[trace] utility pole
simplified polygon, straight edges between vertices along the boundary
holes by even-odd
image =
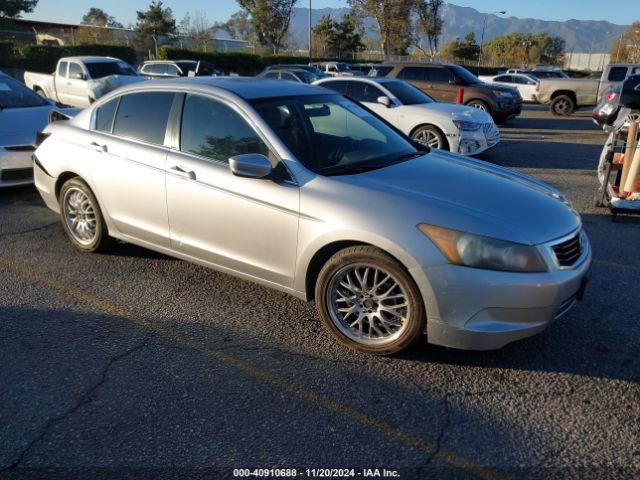
[[[312,20],[311,16],[312,0],[309,0],[308,22],[308,35],[309,57],[309,62],[311,65],[312,59]]]

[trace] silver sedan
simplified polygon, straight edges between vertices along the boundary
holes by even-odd
[[[494,349],[541,331],[571,308],[583,294],[591,262],[591,251],[578,214],[558,191],[530,178],[483,162],[419,146],[366,108],[323,88],[287,82],[236,78],[194,78],[125,87],[109,94],[73,119],[50,124],[35,155],[35,183],[47,205],[59,214],[70,241],[83,253],[105,249],[113,237],[282,290],[306,300],[314,300],[326,328],[349,347],[376,354],[390,354],[405,349],[425,335],[429,343],[464,349]]]

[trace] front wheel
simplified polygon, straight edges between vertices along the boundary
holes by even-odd
[[[490,115],[492,116],[492,112],[490,106],[485,102],[481,100],[471,100],[471,101],[467,103],[467,106],[481,110],[486,112]]]
[[[109,240],[106,226],[95,196],[87,184],[78,176],[65,182],[60,191],[59,200],[62,224],[64,229],[74,246],[82,252],[95,252],[105,247]]]
[[[424,331],[426,319],[425,309],[418,289],[412,279],[397,261],[377,248],[368,246],[358,246],[341,250],[328,260],[320,272],[316,285],[315,295],[318,311],[327,329],[341,342],[349,347],[363,352],[381,355],[390,355],[406,349],[420,339]]]
[[[416,142],[429,147],[445,150],[449,150],[448,143],[443,133],[436,127],[432,125],[425,125],[418,128],[412,133],[411,138]]]

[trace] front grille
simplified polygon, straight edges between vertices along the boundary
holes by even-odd
[[[33,180],[33,168],[29,167],[29,168],[12,169],[0,170],[0,181],[24,181]]]
[[[577,232],[572,238],[552,247],[558,263],[562,267],[570,267],[578,260],[582,253],[582,244],[580,238],[580,232]]]

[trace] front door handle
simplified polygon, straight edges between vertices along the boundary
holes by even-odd
[[[100,144],[96,142],[91,142],[89,145],[95,149],[96,151],[104,153],[107,153],[108,149],[106,144]]]
[[[175,174],[177,176],[191,180],[195,180],[196,176],[194,171],[185,168],[177,165],[170,168],[171,173]]]

